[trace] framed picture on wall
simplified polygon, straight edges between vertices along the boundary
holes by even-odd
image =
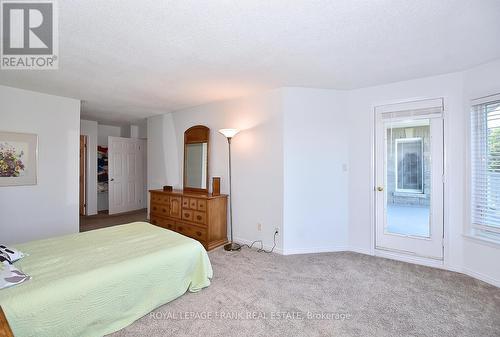
[[[37,184],[37,167],[38,145],[38,139],[37,135],[33,134],[6,132],[0,131],[0,187],[9,186],[34,185]]]

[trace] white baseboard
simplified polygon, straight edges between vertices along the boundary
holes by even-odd
[[[280,247],[275,247],[274,252],[283,255],[311,254],[318,253],[336,252],[349,251],[349,246],[324,246],[322,247],[307,247],[303,248],[283,249]],[[234,238],[234,241],[238,243],[243,244],[251,245],[254,240],[250,240],[241,238]],[[268,251],[272,249],[272,246],[267,245],[263,245],[263,248]],[[260,243],[256,243],[253,248],[261,248]]]
[[[279,247],[275,247],[274,252],[278,254],[285,255],[312,254],[317,253],[340,252],[348,251],[368,255],[381,257],[399,261],[432,267],[456,272],[464,274],[500,288],[500,280],[493,278],[466,268],[461,269],[453,268],[445,265],[443,261],[402,254],[400,253],[385,251],[376,249],[373,255],[370,249],[348,246],[324,246],[322,247],[309,247],[303,248],[283,249]],[[235,238],[235,242],[249,245],[254,241],[240,238]],[[264,245],[263,248],[268,251],[272,249],[272,246]],[[253,247],[260,248],[260,244],[256,243]]]
[[[285,249],[284,251],[284,255],[310,254],[318,253],[337,252],[349,251],[349,247],[345,246],[325,246],[321,247],[311,247],[301,248]]]
[[[362,254],[367,255],[373,255],[370,249],[360,248],[361,247],[356,247],[350,246],[348,250],[353,252]]]
[[[463,273],[469,276],[477,279],[495,286],[500,288],[500,280],[492,278],[481,273],[471,270],[467,268],[463,268]]]
[[[241,238],[234,238],[234,242],[242,244],[250,245],[256,240],[249,240]],[[273,251],[275,253],[283,255],[283,249],[277,246],[276,246]],[[263,245],[263,249],[267,250],[265,251],[270,251],[273,247],[268,245]],[[261,248],[261,247],[260,243],[255,243],[253,247],[257,249]]]
[[[446,269],[442,260],[438,260],[427,258],[416,256],[408,255],[400,253],[376,249],[375,252],[375,256],[386,258],[399,261],[432,267],[442,269]]]

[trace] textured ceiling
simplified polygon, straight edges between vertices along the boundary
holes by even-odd
[[[154,0],[59,0],[60,67],[59,71],[0,71],[0,84],[82,99],[83,105],[82,116],[96,120],[120,123],[207,102],[246,95],[259,90],[284,86],[300,86],[342,89],[356,88],[461,70],[500,57],[500,0],[494,0],[256,0],[180,0],[176,1]]]

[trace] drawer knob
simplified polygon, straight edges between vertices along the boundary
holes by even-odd
[[[202,218],[199,214],[197,217],[198,218],[196,219],[201,221]]]
[[[199,231],[195,233],[199,236],[200,236],[203,234]]]

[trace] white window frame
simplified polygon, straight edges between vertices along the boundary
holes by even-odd
[[[395,191],[399,193],[403,193],[424,194],[424,184],[425,180],[424,173],[424,160],[423,141],[423,137],[414,137],[412,138],[401,138],[395,139],[395,169],[394,167],[395,173],[395,180],[396,184],[395,187]],[[398,164],[399,160],[398,155],[398,143],[408,143],[415,142],[420,141],[421,151],[421,166],[420,171],[421,169],[422,189],[398,189],[398,179],[399,175],[398,168]]]
[[[500,102],[500,94],[496,95],[492,95],[472,100],[469,112],[469,139],[468,146],[470,150],[469,154],[468,173],[469,186],[468,196],[469,200],[468,204],[469,214],[469,226],[466,235],[481,240],[500,244],[500,227],[492,226],[478,223],[474,223],[474,210],[476,206],[474,204],[474,198],[473,194],[477,193],[474,184],[474,154],[475,149],[473,143],[479,141],[473,137],[475,132],[473,120],[475,112],[475,107],[479,105],[484,106]]]

